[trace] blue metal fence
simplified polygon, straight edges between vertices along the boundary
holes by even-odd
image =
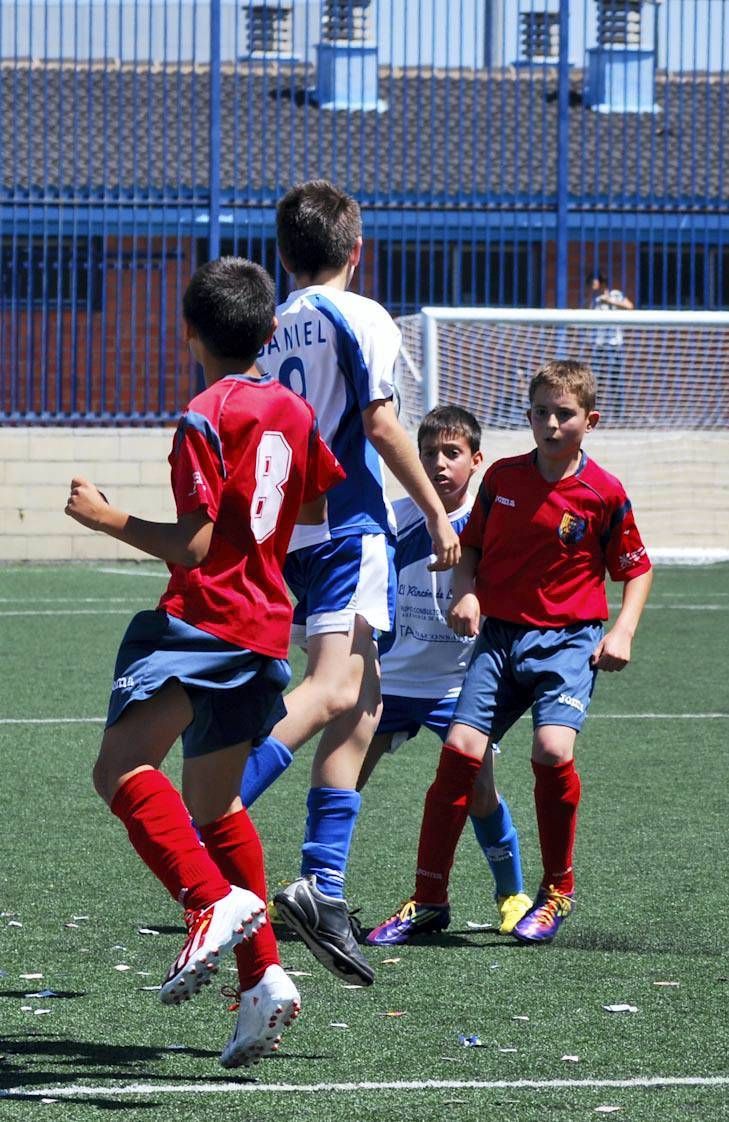
[[[361,199],[367,247],[356,284],[398,316],[424,305],[583,306],[585,274],[599,268],[641,308],[729,309],[729,14],[724,0],[491,0],[96,0],[4,0],[0,7],[0,421],[7,423],[153,423],[173,419],[196,386],[196,375],[180,345],[179,303],[187,279],[199,261],[222,252],[243,253],[267,264],[285,291],[273,244],[275,201],[292,182],[315,176],[332,177]]]

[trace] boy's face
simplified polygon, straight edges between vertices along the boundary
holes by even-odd
[[[539,386],[527,412],[539,453],[546,461],[567,462],[578,453],[585,435],[595,427],[599,419],[599,413],[595,410],[588,412],[579,403],[574,393],[559,389]]]
[[[465,437],[453,434],[442,434],[436,437],[428,436],[419,443],[419,456],[426,473],[442,500],[445,508],[449,513],[460,506],[467,490],[469,481],[483,459],[481,451],[472,452],[469,443]]]

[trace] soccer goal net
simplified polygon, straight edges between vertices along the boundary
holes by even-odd
[[[487,462],[528,449],[530,438],[525,415],[530,377],[550,359],[569,358],[587,362],[597,375],[600,425],[589,437],[585,451],[622,480],[634,505],[646,541],[658,558],[692,561],[729,559],[729,313],[636,312],[474,308],[424,308],[420,314],[399,319],[403,341],[396,374],[402,421],[413,435],[424,413],[437,404],[460,404],[475,414],[484,429],[483,451]]]

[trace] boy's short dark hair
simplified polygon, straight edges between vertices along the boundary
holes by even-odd
[[[268,273],[259,265],[243,258],[223,257],[203,264],[191,278],[183,297],[183,314],[188,323],[193,327],[210,353],[219,359],[233,359],[251,365],[272,330],[276,304],[274,283]]]
[[[529,387],[529,402],[533,402],[537,390],[543,386],[552,389],[561,390],[574,394],[580,406],[588,413],[595,409],[597,392],[596,380],[589,366],[576,360],[554,360],[542,367],[532,378]]]
[[[466,439],[472,454],[479,452],[481,440],[481,427],[475,416],[464,408],[454,405],[437,406],[429,412],[423,419],[419,427],[417,435],[418,450],[427,438],[441,438],[454,437]]]
[[[586,282],[586,286],[592,285],[594,281],[598,281],[600,285],[607,285],[607,280],[604,274],[598,271],[592,271],[587,275]]]
[[[327,267],[340,268],[344,266],[362,231],[361,213],[358,202],[327,180],[314,180],[294,185],[279,202],[277,208],[277,237],[278,247],[288,269],[295,275],[315,276],[320,270]]]

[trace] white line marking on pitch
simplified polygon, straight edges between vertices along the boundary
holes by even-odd
[[[656,713],[590,714],[590,720],[671,720],[716,720],[729,719],[729,713],[715,712],[706,713]],[[25,724],[44,725],[84,723],[105,723],[106,717],[97,717],[0,718],[0,725],[16,725]],[[521,719],[526,721],[531,719],[529,714],[525,714]]]
[[[17,725],[21,724],[44,725],[75,724],[92,723],[104,723],[107,718],[101,717],[72,717],[70,718],[0,718],[0,725]]]
[[[97,608],[99,609],[59,609],[37,610],[20,610],[0,611],[0,618],[7,617],[53,616],[57,617],[66,616],[91,615],[123,615],[127,616],[130,614],[128,608],[120,609]]]
[[[167,579],[169,575],[166,570],[152,571],[144,569],[130,569],[107,567],[97,567],[94,571],[101,573],[107,574],[136,577],[140,576],[149,577],[153,577],[159,579]]]
[[[85,604],[128,603],[132,604],[136,603],[138,598],[146,597],[146,592],[140,592],[137,596],[131,597],[127,596],[123,597],[104,596],[94,597],[40,597],[30,596],[0,597],[0,604],[42,603],[47,604]]]
[[[34,1098],[108,1097],[155,1094],[176,1095],[186,1094],[253,1093],[346,1093],[364,1091],[399,1090],[472,1090],[622,1089],[676,1087],[720,1087],[729,1085],[729,1076],[693,1077],[658,1077],[581,1080],[573,1079],[535,1080],[441,1080],[300,1084],[264,1084],[237,1082],[221,1083],[161,1084],[147,1083],[107,1086],[82,1085],[26,1089],[21,1086],[0,1091],[0,1097],[19,1096]]]

